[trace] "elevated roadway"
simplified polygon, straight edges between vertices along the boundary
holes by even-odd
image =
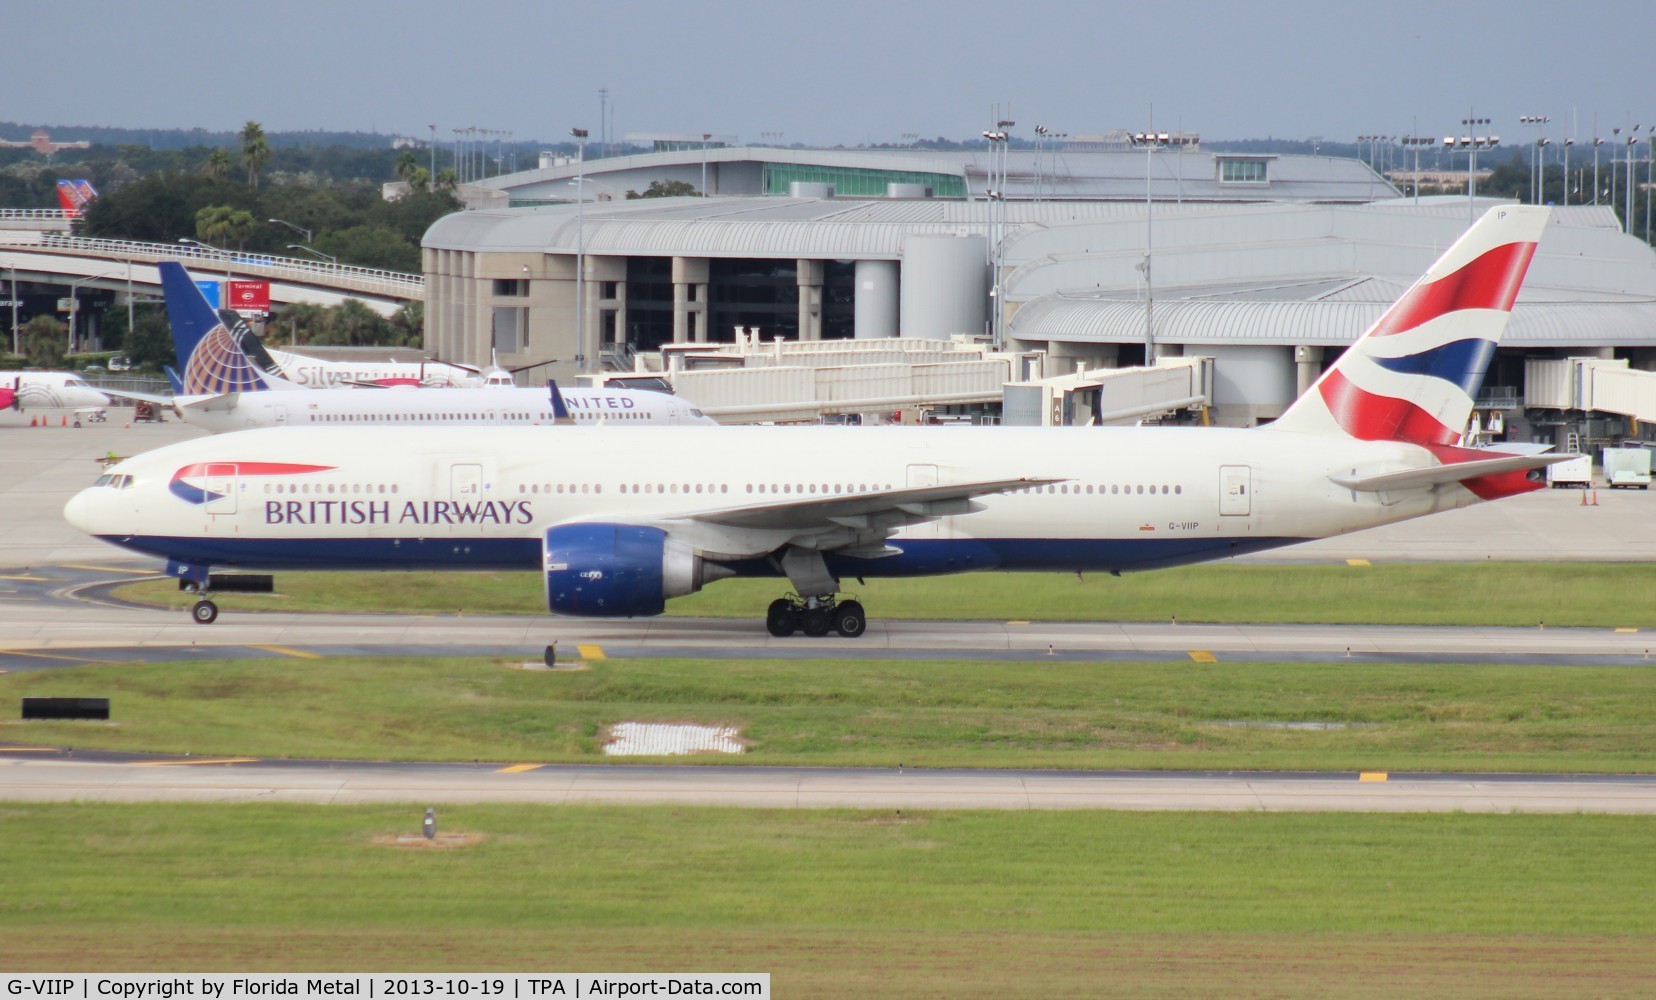
[[[0,270],[23,281],[52,282],[159,296],[160,284],[155,264],[164,260],[179,260],[200,278],[269,280],[273,302],[334,306],[350,298],[358,299],[382,315],[389,316],[410,301],[424,299],[424,277],[397,272],[267,255],[226,252],[190,245],[82,238],[54,232],[0,229]]]

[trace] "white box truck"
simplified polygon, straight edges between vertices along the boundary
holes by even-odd
[[[1603,470],[1607,484],[1612,489],[1620,487],[1648,489],[1652,480],[1651,452],[1643,447],[1623,448],[1608,448],[1603,449]]]
[[[1592,487],[1592,463],[1589,455],[1576,455],[1564,461],[1553,464],[1546,467],[1547,481],[1552,488],[1579,488],[1586,489]]]

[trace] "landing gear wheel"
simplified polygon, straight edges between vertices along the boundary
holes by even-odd
[[[808,608],[800,617],[801,629],[806,636],[813,637],[819,637],[826,636],[833,626],[834,618],[831,612],[825,608]]]
[[[798,620],[793,603],[785,598],[779,598],[771,603],[768,609],[766,623],[768,632],[775,637],[782,638],[791,636],[798,626]]]
[[[210,600],[203,599],[194,604],[191,610],[191,616],[196,623],[205,625],[213,623],[218,616],[219,610],[216,604]]]
[[[855,638],[860,636],[866,631],[867,621],[863,606],[854,599],[839,604],[833,614],[833,628],[846,638]]]

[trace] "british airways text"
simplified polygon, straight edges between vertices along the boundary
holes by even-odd
[[[266,524],[276,525],[351,525],[404,523],[423,524],[529,524],[534,522],[530,501],[406,501],[394,512],[391,501],[343,500],[311,500],[307,501],[265,501]]]

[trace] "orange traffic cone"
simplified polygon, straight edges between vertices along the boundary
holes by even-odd
[[[30,427],[36,427],[38,424],[38,418],[34,417],[31,417]]]
[[[1591,506],[1598,506],[1599,504],[1596,488],[1592,492]]]
[[[67,415],[65,415],[61,418],[61,422],[60,426],[67,427],[68,423]]]
[[[1588,490],[1583,488],[1581,495],[1579,506],[1583,507],[1588,506]]]

